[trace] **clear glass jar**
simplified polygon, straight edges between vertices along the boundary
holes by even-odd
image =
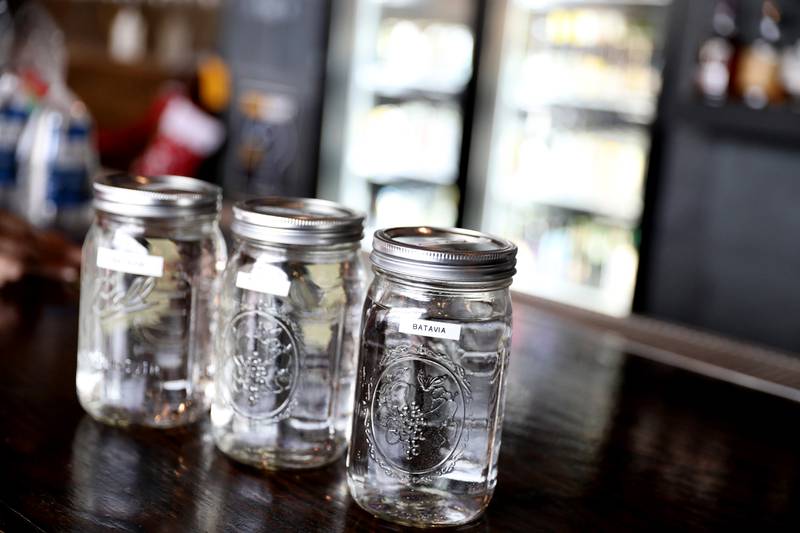
[[[79,327],[78,364],[76,382],[80,403],[91,416],[108,424],[171,427],[194,422],[208,410],[212,388],[212,356],[219,282],[226,259],[226,246],[217,222],[222,192],[218,187],[195,179],[175,176],[141,176],[113,175],[98,180],[94,185],[96,216],[84,242]]]
[[[511,330],[511,304],[509,288],[514,271],[516,247],[507,241],[463,229],[395,228],[376,232],[371,257],[375,275],[364,306],[353,429],[347,463],[348,483],[351,495],[362,508],[379,517],[413,526],[439,526],[463,524],[477,518],[487,506],[495,488]]]
[[[318,200],[271,197],[242,203],[234,207],[234,245],[223,280],[220,335],[217,344],[216,396],[211,409],[212,430],[218,448],[237,461],[267,469],[316,467],[336,460],[344,451],[350,426],[358,333],[364,288],[364,271],[360,257],[360,241],[363,235],[363,216],[334,203]]]

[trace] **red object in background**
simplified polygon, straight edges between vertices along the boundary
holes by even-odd
[[[146,175],[170,175],[193,176],[203,158],[179,142],[158,132],[155,138],[148,146],[145,153],[133,163],[131,170],[137,174]]]
[[[172,98],[168,101],[160,117],[157,132],[140,158],[134,162],[133,171],[140,174],[149,175],[171,174],[187,176],[194,176],[202,161],[216,151],[224,140],[224,128],[222,123],[202,110],[187,97],[180,95]]]
[[[168,101],[177,95],[183,95],[179,87],[174,86],[165,90],[154,100],[149,108],[140,120],[128,126],[119,128],[98,128],[97,139],[101,162],[106,167],[118,169],[128,169],[135,158],[144,151],[158,126],[159,120]]]
[[[48,82],[44,79],[32,68],[26,68],[20,70],[20,76],[29,92],[37,98],[40,99],[44,97],[48,92],[49,86]]]
[[[129,168],[134,172],[147,175],[169,174],[194,176],[202,161],[218,149],[224,139],[224,127],[221,122],[204,111],[195,104],[180,90],[172,89],[163,93],[154,103],[141,121],[129,127],[115,130],[101,130],[98,137],[99,148],[104,164],[118,168]]]

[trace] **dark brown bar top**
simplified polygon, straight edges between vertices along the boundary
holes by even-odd
[[[562,313],[557,306],[522,298],[515,300],[513,349],[497,491],[485,517],[460,529],[469,531],[774,530],[800,531],[800,404],[652,361],[654,353],[681,351],[681,342],[662,347],[649,345],[599,321],[583,320],[580,313]],[[124,431],[99,425],[82,412],[74,392],[77,326],[77,299],[52,287],[30,284],[0,294],[0,530],[15,531],[289,531],[402,530],[362,512],[348,496],[343,459],[328,468],[305,472],[265,473],[237,465],[216,451],[205,422],[179,431]]]

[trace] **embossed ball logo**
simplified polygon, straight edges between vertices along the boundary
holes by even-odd
[[[299,363],[297,343],[287,326],[278,318],[262,311],[247,311],[237,315],[230,323],[226,333],[228,355],[224,372],[228,399],[235,411],[247,417],[261,419],[280,418],[291,403],[299,373]]]
[[[181,349],[186,345],[189,328],[189,311],[193,294],[191,283],[185,273],[172,270],[160,278],[123,274],[112,271],[104,271],[96,278],[93,296],[93,305],[103,331],[107,333],[120,329],[128,328],[136,339],[152,348],[164,348]]]
[[[178,348],[182,349],[187,345],[190,326],[190,309],[192,305],[193,292],[192,285],[186,273],[178,270],[170,270],[161,277],[156,279],[154,288],[146,300],[152,304],[151,317],[146,314],[135,319],[133,323],[137,326],[139,336],[151,346]]]
[[[413,357],[407,357],[395,361],[386,368],[377,382],[372,398],[371,423],[374,445],[386,461],[394,468],[407,474],[423,474],[437,469],[450,459],[459,444],[464,424],[464,395],[457,379],[446,367],[434,361]]]

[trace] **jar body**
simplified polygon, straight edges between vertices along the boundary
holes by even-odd
[[[347,463],[348,486],[355,501],[372,514],[400,523],[418,526],[460,525],[478,517],[489,503],[496,481],[511,328],[511,303],[508,289],[458,290],[406,283],[377,271],[365,301],[351,445]]]
[[[209,408],[213,367],[211,356],[216,325],[219,282],[226,258],[226,247],[214,215],[194,216],[191,220],[149,219],[115,216],[98,212],[84,242],[79,327],[79,347],[76,383],[79,400],[86,411],[98,420],[115,425],[138,425],[158,427],[174,427],[195,421]]]
[[[265,469],[311,468],[332,462],[344,452],[350,427],[361,306],[364,290],[364,271],[356,244],[332,246],[325,250],[296,247],[258,245],[237,237],[222,283],[221,326],[216,347],[218,373],[215,379],[216,393],[211,412],[212,431],[218,448],[238,461]]]

